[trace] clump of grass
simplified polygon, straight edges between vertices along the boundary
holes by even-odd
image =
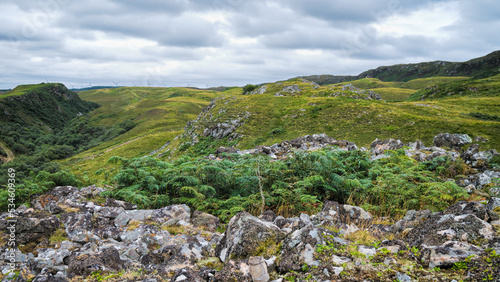
[[[177,225],[165,225],[165,224],[161,226],[161,230],[165,230],[169,232],[172,235],[182,234],[186,231],[185,227]]]
[[[49,243],[52,244],[53,244],[65,241],[68,239],[68,235],[64,229],[56,229],[49,238]]]
[[[137,229],[140,225],[141,223],[139,221],[133,220],[128,223],[127,230],[131,231]]]
[[[379,241],[378,240],[375,236],[373,236],[368,230],[362,229],[355,232],[344,235],[344,238],[358,245],[371,245]]]

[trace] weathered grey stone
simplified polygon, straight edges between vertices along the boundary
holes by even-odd
[[[252,278],[254,282],[266,282],[270,280],[270,278],[265,260],[262,256],[257,256],[259,257],[250,257],[248,261],[248,263],[250,267],[250,273]]]
[[[394,150],[402,148],[404,145],[400,140],[396,140],[391,138],[391,139],[382,140],[376,139],[372,142],[370,146],[371,150],[372,153],[376,155],[380,155],[384,153],[387,150]]]
[[[154,210],[129,210],[120,214],[115,218],[114,222],[115,226],[120,227],[126,226],[129,222],[133,220],[142,222],[149,218],[151,218],[154,212]]]
[[[119,252],[114,248],[108,248],[99,253],[90,255],[86,254],[81,255],[73,257],[69,260],[68,277],[72,278],[73,277],[79,275],[87,276],[96,271],[118,271],[126,268],[125,262],[120,259]]]
[[[265,242],[277,244],[286,235],[273,223],[265,221],[253,216],[246,212],[240,212],[231,219],[228,224],[223,238],[216,247],[216,254],[222,261],[226,262],[232,258],[246,258],[253,255],[259,246]]]
[[[466,134],[457,134],[443,133],[435,136],[433,140],[434,146],[441,147],[459,148],[467,144],[471,144],[472,140],[470,136]]]
[[[220,220],[219,219],[218,217],[202,212],[198,211],[194,211],[193,215],[191,219],[191,223],[196,227],[201,227],[205,228],[210,231],[214,232],[216,230]]]
[[[423,263],[429,266],[429,268],[450,266],[472,255],[477,256],[484,252],[484,250],[478,247],[464,242],[454,241],[447,241],[442,244],[437,246],[431,246],[423,245],[421,252],[421,259]]]
[[[363,254],[367,257],[375,256],[377,254],[377,250],[373,247],[370,246],[358,245],[358,251]]]
[[[407,240],[411,246],[418,246],[423,245],[432,246],[436,246],[451,240],[458,240],[471,243],[480,240],[488,240],[492,239],[494,235],[493,228],[489,223],[479,218],[473,214],[462,214],[458,215],[449,213],[451,214],[439,214],[433,215],[414,228],[408,233]],[[459,209],[460,203],[455,207],[450,208],[451,211],[455,208]]]
[[[338,235],[322,227],[316,227],[311,223],[300,229],[295,231],[287,236],[283,242],[282,246],[281,259],[277,266],[280,272],[287,272],[291,270],[298,271],[304,263],[313,266],[319,266],[319,261],[315,259],[313,255],[318,244],[324,244],[324,237],[329,235],[338,236]]]

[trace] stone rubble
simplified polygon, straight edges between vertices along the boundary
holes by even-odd
[[[117,281],[281,281],[296,274],[304,280],[308,277],[314,281],[339,281],[354,273],[371,282],[378,272],[393,266],[396,270],[391,277],[400,281],[418,281],[414,273],[401,266],[401,256],[428,269],[451,268],[466,260],[473,264],[482,260],[492,260],[491,270],[500,277],[500,259],[491,252],[500,253],[500,198],[490,197],[487,204],[474,201],[457,203],[440,212],[409,210],[402,219],[391,225],[377,224],[369,213],[360,207],[328,201],[324,203],[322,211],[312,215],[302,213],[298,217],[286,218],[269,210],[257,217],[245,212],[240,212],[230,219],[223,233],[218,232],[220,225],[219,217],[198,211],[193,211],[186,205],[174,205],[152,210],[141,210],[129,203],[112,199],[96,200],[104,189],[94,186],[80,188],[69,186],[59,186],[32,200],[31,207],[21,206],[13,214],[17,222],[15,234],[18,246],[14,251],[17,272],[9,271],[9,247],[4,243],[0,245],[2,281],[82,281],[98,275],[117,274]],[[267,147],[261,146],[252,150],[240,151],[234,148],[219,148],[211,158],[224,157],[224,153],[251,154],[261,153],[281,158],[294,150],[313,150],[329,146],[336,146],[343,150],[357,149],[356,144],[346,141],[338,141],[324,134],[316,134],[297,138]],[[460,157],[455,153],[438,147],[426,147],[419,141],[406,145],[395,139],[381,140],[376,139],[369,148],[374,156],[383,157],[386,150],[404,149],[406,154],[421,162],[440,156]],[[500,178],[500,172],[493,170],[482,170],[459,181],[459,186],[470,187],[472,193]],[[474,145],[462,151],[470,165],[497,155],[495,151],[479,152]],[[349,239],[359,232],[368,232],[381,238],[378,245],[357,244]],[[465,137],[450,138],[446,136],[446,147],[463,146]],[[0,216],[0,228],[5,231],[9,224],[9,214],[5,213]],[[478,271],[468,274],[477,279],[485,266],[478,265]],[[7,233],[1,233],[2,242],[6,242]],[[429,280],[438,273],[428,272]],[[383,239],[389,233],[395,239]],[[119,275],[130,276],[122,279]],[[337,252],[328,253],[325,249]]]

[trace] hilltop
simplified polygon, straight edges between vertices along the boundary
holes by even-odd
[[[363,72],[356,76],[315,75],[309,76],[303,76],[299,77],[321,84],[331,84],[367,78],[376,78],[382,81],[394,81],[405,82],[411,80],[420,78],[443,77],[454,77],[461,76],[477,78],[484,78],[500,74],[500,51],[495,51],[485,56],[464,62],[456,62],[440,61],[426,62],[411,64],[401,64],[390,66],[383,66]]]

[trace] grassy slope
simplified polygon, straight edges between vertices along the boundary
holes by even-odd
[[[0,100],[7,97],[14,96],[19,96],[24,94],[41,86],[56,85],[56,83],[48,83],[44,84],[34,84],[24,85],[20,85],[11,90],[0,94]]]
[[[239,143],[238,147],[243,149],[262,144],[268,145],[307,134],[326,133],[336,139],[354,141],[360,146],[368,146],[374,139],[397,138],[405,142],[423,140],[428,146],[436,134],[445,132],[456,133],[467,133],[473,137],[480,136],[488,138],[490,142],[482,145],[483,147],[500,149],[500,122],[483,121],[463,114],[478,112],[491,115],[498,114],[500,99],[496,97],[478,97],[473,99],[465,97],[451,97],[434,101],[406,102],[391,103],[380,101],[354,99],[343,97],[326,97],[331,93],[339,90],[337,85],[325,85],[315,89],[306,83],[295,80],[270,84],[266,93],[261,95],[240,96],[225,103],[218,103],[212,111],[214,118],[200,127],[198,134],[202,136],[202,129],[208,125],[229,120],[231,117],[246,111],[251,112],[251,117],[238,129],[238,133],[245,136]],[[273,97],[283,86],[297,84],[304,92],[283,97]],[[282,128],[279,134],[271,133],[275,128]],[[385,89],[395,89],[390,82]],[[359,86],[359,82],[349,82]]]
[[[453,96],[457,96],[473,98],[478,97],[496,97],[500,96],[500,74],[494,76],[482,79],[470,79],[455,81],[450,81],[433,86],[427,87],[418,91],[408,99],[413,101],[420,100],[424,97],[424,99],[438,99]]]
[[[203,129],[210,124],[226,121],[245,112],[251,113],[250,118],[236,131],[244,137],[239,140],[238,148],[244,149],[264,144],[268,145],[307,134],[325,133],[339,140],[355,141],[360,146],[368,146],[374,139],[397,138],[405,142],[423,140],[427,145],[431,145],[434,136],[441,132],[466,133],[473,137],[480,136],[486,137],[490,142],[480,145],[485,149],[493,148],[500,149],[500,122],[484,121],[464,114],[477,112],[497,116],[500,103],[499,97],[482,97],[478,94],[475,98],[460,96],[451,96],[435,100],[415,101],[402,101],[414,93],[420,88],[430,87],[435,83],[459,83],[466,81],[478,83],[465,77],[419,79],[407,82],[383,82],[377,79],[369,78],[332,85],[315,86],[297,79],[269,84],[267,92],[261,95],[241,95],[241,88],[233,88],[223,92],[208,91],[182,88],[146,88],[130,87],[86,91],[79,93],[82,99],[97,102],[103,106],[91,113],[91,122],[96,125],[110,126],[127,119],[132,119],[138,124],[135,128],[114,139],[62,162],[79,175],[87,170],[91,174],[100,168],[113,166],[105,165],[110,156],[133,157],[147,155],[182,133],[187,122],[196,119],[201,110],[215,97],[224,96],[211,111],[214,117],[210,123],[202,124],[197,133],[201,137]],[[391,102],[355,99],[348,97],[356,94],[341,90],[344,85],[349,83],[360,88],[370,89],[382,95],[385,100],[398,102]],[[298,85],[302,91],[300,94],[287,94],[283,97],[274,97],[275,93],[287,85]],[[188,139],[176,139],[168,148],[176,148]],[[498,87],[492,79],[493,87]]]
[[[107,161],[111,156],[134,157],[146,155],[154,150],[158,149],[181,133],[188,121],[194,120],[204,107],[214,98],[218,95],[225,95],[229,93],[234,93],[234,90],[223,92],[197,90],[182,88],[124,87],[113,89],[101,89],[82,92],[78,94],[82,99],[99,103],[101,107],[90,113],[92,125],[110,126],[131,118],[137,125],[132,129],[114,139],[64,161],[62,163],[69,166],[72,171],[81,172],[88,171],[92,173],[98,169],[104,167]],[[241,92],[240,88],[235,90]]]

